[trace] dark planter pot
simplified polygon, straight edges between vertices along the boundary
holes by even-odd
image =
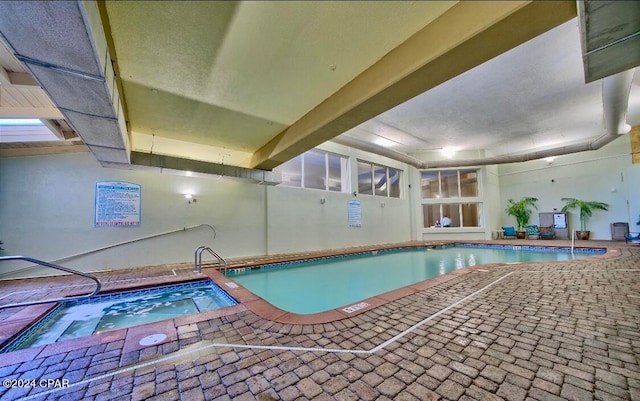
[[[526,231],[517,231],[516,234],[517,239],[526,239]]]
[[[590,236],[590,231],[587,230],[587,231],[576,230],[575,232],[576,236],[576,239],[581,240],[588,240]]]

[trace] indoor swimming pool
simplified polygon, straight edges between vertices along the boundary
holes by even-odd
[[[4,352],[27,348],[91,335],[113,330],[125,328],[232,306],[238,304],[235,300],[210,281],[200,281],[189,283],[97,296],[86,299],[64,303],[58,306],[38,323],[2,350]]]
[[[457,244],[456,246],[407,248],[400,248],[303,261],[266,265],[251,269],[230,269],[229,275],[235,281],[273,305],[285,311],[300,314],[312,314],[346,306],[374,296],[467,267],[495,263],[515,263],[545,261],[561,261],[587,257],[605,253],[604,249],[577,248],[574,253],[568,248],[493,245]]]

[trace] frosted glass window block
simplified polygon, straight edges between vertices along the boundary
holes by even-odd
[[[460,179],[461,197],[478,197],[478,179],[476,170],[460,170]]]
[[[445,217],[450,217],[451,221],[450,227],[461,227],[461,222],[459,210],[460,209],[459,204],[442,204],[442,216]]]
[[[440,211],[440,204],[422,204],[423,214],[423,224],[425,228],[434,227],[439,226],[441,220]]]
[[[457,169],[452,171],[441,171],[441,197],[448,198],[459,197],[458,184],[458,173]]]
[[[311,150],[304,153],[303,157],[304,163],[304,180],[303,184],[304,188],[321,189],[326,189],[326,153],[313,150]]]
[[[358,175],[358,193],[363,194],[373,195],[372,165],[368,163],[358,161],[358,165],[357,169]]]
[[[336,155],[329,154],[327,155],[328,165],[328,189],[331,191],[342,192],[342,164],[343,158],[346,163],[346,159]]]
[[[282,179],[281,185],[285,186],[294,187],[301,187],[302,183],[302,155],[299,155],[276,168],[273,170],[280,171]]]
[[[429,198],[440,198],[439,179],[439,174],[436,170],[435,172],[421,172],[421,186],[422,198],[428,199]]]
[[[389,197],[400,198],[400,181],[401,171],[394,169],[390,168],[388,169],[389,183]]]
[[[461,226],[468,227],[480,227],[480,205],[477,203],[469,203],[467,204],[462,204],[462,217],[463,225]]]
[[[388,185],[387,172],[387,168],[385,167],[375,165],[373,166],[374,170],[375,194],[379,196],[387,196]]]

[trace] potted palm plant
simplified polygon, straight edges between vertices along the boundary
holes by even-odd
[[[590,232],[587,227],[588,218],[592,216],[593,210],[599,209],[607,211],[609,206],[608,204],[597,201],[585,201],[573,198],[562,198],[561,200],[566,203],[562,210],[563,212],[567,212],[568,210],[576,208],[580,210],[580,217],[581,229],[575,231],[577,239],[588,240],[590,236]]]
[[[515,201],[512,199],[508,199],[508,206],[505,210],[507,214],[515,217],[517,225],[517,238],[522,239],[526,238],[526,234],[525,227],[528,222],[532,212],[531,207],[537,209],[535,202],[539,200],[534,197],[522,197],[519,201]]]

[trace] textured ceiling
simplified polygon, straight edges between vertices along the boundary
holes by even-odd
[[[574,19],[451,80],[384,113],[350,132],[355,137],[372,139],[371,133],[398,143],[397,148],[403,151],[427,150],[454,147],[464,150],[477,149],[490,149],[497,153],[511,153],[581,140],[602,134],[602,84],[598,81],[588,84],[584,82],[578,22]],[[401,133],[412,135],[415,140],[410,142]],[[390,131],[386,127],[392,127],[399,131]]]
[[[600,80],[585,84],[579,28],[577,18],[558,27],[384,113],[347,133],[354,137],[380,143],[404,152],[412,152],[452,147],[460,150],[489,149],[495,154],[514,153],[557,146],[596,137],[603,133],[602,85]],[[631,125],[640,124],[640,72],[636,71],[631,93],[628,121]]]
[[[451,6],[453,2],[295,2],[107,2],[106,7],[128,108],[128,115],[132,132],[188,141],[252,153],[317,105]]]
[[[344,134],[409,153],[441,148],[486,149],[495,154],[522,152],[583,141],[603,134],[602,81],[585,82],[584,58],[575,2],[492,2],[326,1],[172,2],[168,1],[44,2],[0,2],[0,31],[38,80],[100,161],[123,163],[130,150],[233,165],[269,169],[337,135]],[[598,2],[594,39],[608,36],[606,30],[621,26],[608,2]],[[640,73],[636,73],[630,96],[628,123],[640,125]]]

